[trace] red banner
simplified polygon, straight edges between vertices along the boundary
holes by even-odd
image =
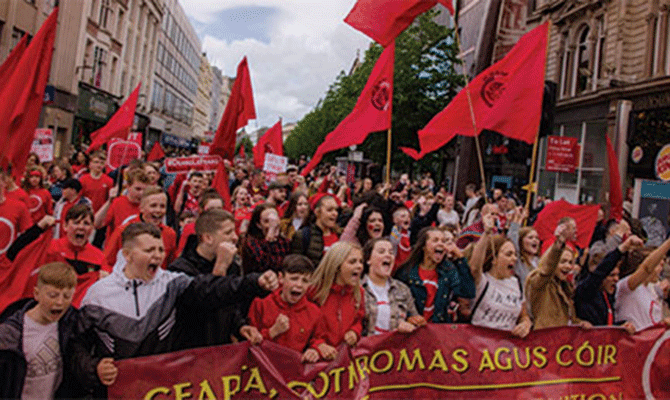
[[[218,164],[221,160],[221,157],[217,155],[198,155],[196,156],[169,158],[165,159],[165,167],[167,173],[186,173],[191,170],[204,171],[216,171]]]
[[[552,172],[559,172],[574,173],[576,166],[577,168],[579,157],[579,149],[580,149],[577,138],[556,136],[547,136],[546,170]]]
[[[609,328],[585,330],[573,327],[547,329],[534,332],[525,339],[514,338],[507,332],[490,330],[469,325],[430,325],[410,335],[394,333],[365,338],[352,350],[342,345],[335,360],[329,363],[300,364],[300,353],[266,341],[259,346],[251,346],[247,343],[199,349],[119,361],[119,377],[109,389],[109,398],[177,399],[308,398],[381,398],[544,399],[601,400],[670,397],[670,333],[659,327],[651,328],[630,337],[623,329]]]

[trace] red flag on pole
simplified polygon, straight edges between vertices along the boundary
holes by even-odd
[[[541,117],[546,58],[548,22],[525,34],[505,57],[474,78],[467,87],[460,91],[444,110],[439,113],[418,133],[420,148],[420,152],[410,148],[401,148],[405,153],[417,160],[427,154],[440,148],[457,135],[475,137],[484,129],[495,131],[504,136],[532,144],[537,136]],[[474,131],[468,99],[469,90],[475,117],[477,132]]]
[[[438,2],[444,5],[453,16],[454,10],[451,0],[358,0],[344,21],[351,26],[365,34],[385,47],[392,43],[396,37],[408,27],[414,20],[419,15],[434,7]]]
[[[165,154],[159,142],[160,141],[156,141],[153,146],[147,158],[148,161],[156,161],[161,159],[165,157]]]
[[[304,177],[319,163],[325,153],[356,144],[361,144],[366,138],[369,133],[389,129],[391,125],[393,89],[394,57],[395,45],[391,44],[383,52],[377,61],[362,92],[352,112],[331,132],[325,138],[323,142],[317,149],[309,164],[300,172]]]
[[[12,263],[10,268],[4,271],[0,276],[0,310],[4,310],[8,305],[24,297],[31,297],[36,277],[34,273],[40,267],[48,261],[48,251],[53,236],[52,229],[47,229],[42,235],[19,251]]]
[[[21,39],[11,52],[8,57],[3,63],[0,67],[0,90],[5,87],[10,77],[21,58],[28,46],[28,35],[25,33]]]
[[[543,243],[543,251],[554,241],[554,232],[559,220],[564,217],[570,217],[574,218],[577,224],[577,239],[576,244],[581,248],[588,248],[589,244],[597,223],[599,205],[575,205],[561,199],[550,203],[543,208],[538,215],[534,225],[540,239]]]
[[[217,167],[214,178],[212,182],[211,187],[213,188],[220,194],[224,201],[224,209],[228,211],[232,211],[228,174],[224,161],[220,161]]]
[[[103,145],[109,142],[112,138],[116,138],[125,140],[127,137],[133,124],[141,83],[141,81],[123,104],[114,114],[104,126],[94,132],[90,136],[92,142],[87,151],[89,153]]]
[[[3,145],[3,150],[0,154],[0,167],[6,167],[11,163],[15,177],[22,175],[30,150],[38,123],[51,64],[57,25],[58,7],[55,8],[31,41],[16,64],[12,71],[6,71],[10,75],[6,78],[4,87],[0,87],[0,139]]]
[[[280,119],[274,126],[267,130],[261,138],[259,138],[257,143],[253,148],[254,166],[259,169],[263,168],[266,153],[268,153],[283,156],[282,120]]]
[[[236,132],[242,127],[246,126],[249,120],[256,118],[255,108],[253,98],[253,94],[248,66],[246,57],[244,57],[238,66],[236,79],[231,90],[231,94],[219,125],[209,151],[210,155],[218,154],[224,159],[232,160],[234,156],[234,151],[236,139]]]
[[[609,180],[610,218],[620,221],[623,216],[623,195],[621,185],[618,163],[617,157],[608,134],[605,132],[608,158]]]

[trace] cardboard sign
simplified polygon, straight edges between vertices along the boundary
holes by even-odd
[[[578,138],[555,136],[547,136],[546,171],[553,172],[559,172],[574,173],[575,170],[578,164],[579,156],[579,149]]]
[[[53,161],[54,147],[53,131],[50,129],[39,128],[35,130],[35,134],[33,142],[30,151],[37,154],[41,162],[48,162]]]
[[[164,164],[167,173],[187,173],[191,170],[204,171],[216,171],[219,162],[221,161],[221,157],[217,155],[206,155],[204,156],[200,155],[198,156],[178,157],[166,159]]]
[[[274,180],[278,174],[286,171],[288,164],[288,158],[269,153],[265,153],[265,157],[263,169],[265,173],[267,182]]]
[[[136,141],[125,141],[117,139],[111,139],[108,145],[107,166],[112,169],[115,169],[123,165],[127,165],[132,160],[141,158],[141,147]]]

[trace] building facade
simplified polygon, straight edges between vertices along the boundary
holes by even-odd
[[[539,194],[566,199],[575,202],[603,202],[607,197],[608,174],[605,148],[606,134],[610,136],[618,156],[619,166],[624,188],[631,187],[635,178],[657,179],[654,166],[656,157],[661,147],[670,142],[670,98],[667,94],[670,87],[670,51],[668,10],[670,2],[659,0],[601,1],[593,0],[574,1],[538,0],[532,6],[529,23],[536,24],[548,19],[552,22],[547,64],[546,78],[557,83],[557,100],[552,134],[577,138],[581,146],[576,173],[558,173],[545,171],[546,140],[541,140],[538,166],[540,171]],[[637,156],[631,156],[634,149]]]
[[[206,132],[210,131],[210,126],[212,111],[212,104],[213,86],[214,74],[204,52],[201,56],[196,100],[194,109],[193,126],[193,135],[201,139],[205,139],[207,135]]]
[[[177,0],[165,0],[165,10],[160,31],[158,35],[155,67],[153,71],[151,103],[149,116],[151,121],[148,130],[147,146],[160,139],[163,145],[178,148],[193,148],[198,145],[191,140],[193,132],[194,108],[198,91],[198,79],[200,71],[201,53],[201,44],[195,31]]]

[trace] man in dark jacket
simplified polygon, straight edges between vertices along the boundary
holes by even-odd
[[[70,305],[77,281],[76,274],[71,266],[61,261],[44,265],[40,270],[34,294],[35,299],[25,299],[10,305],[1,318],[0,331],[0,398],[19,398],[30,399],[53,398],[72,398],[82,394],[77,392],[78,385],[71,375],[71,369],[66,356],[77,322],[79,312]]]
[[[229,212],[218,209],[213,209],[205,212],[198,217],[195,224],[195,235],[191,235],[188,239],[182,255],[170,264],[168,271],[182,272],[193,277],[204,274],[211,274],[220,276],[239,277],[242,273],[240,265],[237,259],[237,249],[236,245],[238,238],[235,232],[235,223],[234,216]],[[196,326],[200,328],[192,331],[181,345],[181,348],[189,348],[218,345],[231,343],[231,335],[235,335],[239,339],[244,338],[254,343],[263,339],[255,328],[245,324],[245,318],[251,301],[247,301],[214,310],[187,314],[183,316],[189,326]]]
[[[199,330],[200,326],[190,326],[186,316],[250,301],[260,293],[278,288],[277,276],[271,270],[263,274],[250,274],[243,277],[216,276],[207,273],[192,277],[182,273],[170,272],[159,268],[165,256],[160,230],[155,226],[145,223],[134,223],[125,228],[122,237],[122,251],[127,263],[123,270],[114,270],[110,276],[95,283],[82,301],[80,326],[73,344],[73,362],[77,376],[86,387],[92,390],[94,397],[106,397],[106,386],[113,384],[118,373],[114,360],[169,352],[181,348],[185,337]]]

